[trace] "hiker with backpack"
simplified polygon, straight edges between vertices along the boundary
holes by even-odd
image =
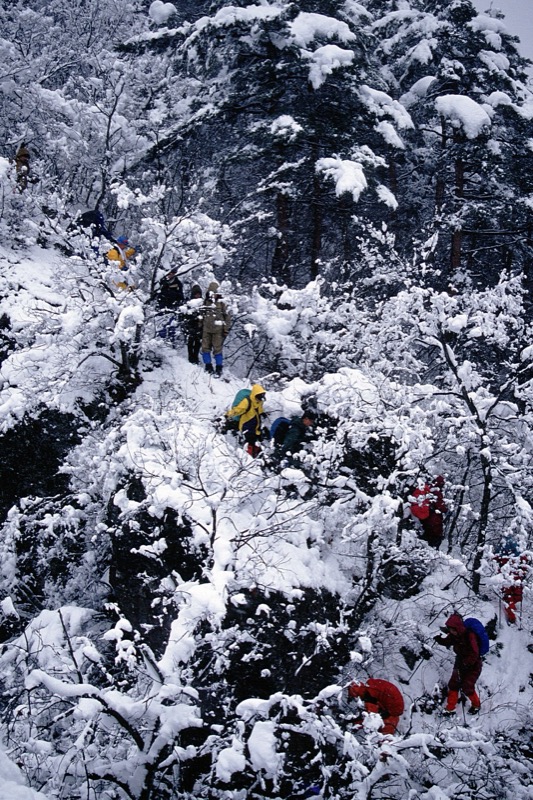
[[[178,278],[177,268],[173,268],[160,279],[158,289],[156,296],[156,304],[158,308],[162,313],[163,323],[157,334],[160,338],[167,339],[175,343],[179,326],[178,309],[185,301],[182,281]]]
[[[223,367],[223,345],[231,327],[231,317],[219,291],[219,284],[215,280],[209,284],[202,308],[202,357],[206,372],[213,375],[212,353],[215,361],[215,375],[218,377],[222,375]]]
[[[471,702],[469,714],[479,714],[480,706],[480,698],[476,691],[475,685],[482,671],[482,663],[481,656],[488,651],[488,638],[485,630],[481,623],[473,618],[464,620],[460,614],[455,613],[450,616],[442,630],[446,635],[437,635],[433,641],[447,648],[452,648],[456,656],[452,673],[448,686],[447,704],[444,713],[451,716],[455,713],[460,691]]]
[[[445,480],[443,476],[439,475],[432,481],[428,481],[422,486],[418,486],[410,494],[410,512],[421,524],[423,533],[420,537],[431,546],[438,550],[443,539],[443,515],[448,511],[443,494]]]
[[[400,718],[404,711],[404,701],[401,693],[395,685],[388,681],[380,679],[369,678],[366,682],[353,682],[348,688],[348,698],[361,700],[364,705],[364,710],[369,713],[378,713],[384,721],[379,731],[384,734],[395,734]]]
[[[274,444],[274,452],[271,458],[271,466],[276,468],[285,460],[289,463],[293,462],[297,454],[310,439],[317,416],[315,412],[310,410],[305,410],[301,416],[285,417],[279,417],[274,420],[270,428],[270,436]]]
[[[246,450],[252,457],[256,457],[262,450],[256,442],[261,439],[262,430],[261,423],[264,412],[263,404],[266,397],[266,390],[259,384],[254,384],[250,390],[240,390],[235,397],[233,405],[226,413],[227,419],[237,424],[238,431],[243,434],[247,446]]]
[[[290,420],[288,427],[279,447],[282,452],[293,455],[300,451],[305,442],[310,440],[310,431],[313,427],[316,421],[317,416],[315,412],[310,410],[305,410],[301,416],[293,416]]]
[[[192,364],[198,364],[202,337],[202,323],[201,319],[202,291],[200,285],[196,284],[192,286],[190,298],[181,310],[181,327],[187,339],[188,362]]]

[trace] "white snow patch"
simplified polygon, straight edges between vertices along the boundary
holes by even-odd
[[[274,777],[277,773],[282,757],[276,751],[275,723],[271,721],[259,721],[255,723],[247,743],[252,765],[255,770],[262,770],[268,775]]]
[[[22,772],[7,756],[3,750],[0,750],[0,800],[47,800],[46,796],[42,793],[29,788],[24,785],[24,778]]]
[[[509,59],[502,53],[495,53],[492,51],[480,51],[478,55],[479,59],[486,65],[491,73],[502,73],[506,74],[509,69],[510,65]]]
[[[351,30],[348,24],[337,19],[317,13],[307,12],[301,12],[290,25],[291,34],[294,41],[299,47],[307,48],[315,38],[320,37],[327,39],[337,38],[340,42],[347,43],[353,41],[358,37]]]
[[[408,108],[421,99],[425,98],[431,85],[433,84],[436,79],[434,76],[426,76],[421,78],[414,83],[408,92],[401,96],[399,102],[404,106]]]
[[[465,314],[459,314],[455,316],[446,320],[445,329],[453,332],[458,333],[466,327],[468,323],[468,316]]]
[[[272,122],[270,126],[270,130],[273,135],[293,140],[297,134],[303,131],[303,127],[290,115],[281,115]]]
[[[149,11],[149,17],[157,24],[163,24],[167,23],[170,17],[177,13],[177,9],[172,3],[166,2],[166,3],[161,0],[154,0],[150,6]]]
[[[450,94],[441,96],[436,98],[435,105],[438,113],[450,120],[455,127],[462,128],[465,134],[468,139],[473,139],[480,135],[483,130],[491,125],[491,120],[486,110],[476,102],[467,96]]]
[[[349,160],[345,160],[338,158],[322,158],[317,161],[316,166],[317,172],[322,172],[327,178],[331,178],[334,182],[336,195],[340,196],[345,193],[352,194],[354,201],[357,202],[361,194],[368,186],[361,163]]]
[[[221,9],[211,18],[206,18],[206,24],[217,26],[233,25],[239,22],[249,23],[258,20],[264,20],[273,19],[279,16],[282,10],[281,8],[268,5],[251,5],[244,8],[240,8],[233,6],[228,6]]]
[[[408,60],[411,62],[417,62],[425,65],[431,62],[433,58],[432,40],[423,39],[414,47],[408,52]]]
[[[0,180],[2,180],[8,173],[11,167],[9,160],[5,158],[1,157],[0,158]]]
[[[502,46],[502,35],[509,35],[508,29],[502,20],[489,16],[483,14],[479,14],[469,22],[467,24],[472,30],[483,34],[488,45],[495,50],[500,50]]]
[[[375,126],[375,130],[380,133],[388,144],[399,149],[405,149],[405,145],[392,124],[386,120],[382,120]]]
[[[352,64],[355,56],[354,51],[343,49],[336,45],[332,44],[328,44],[318,48],[313,52],[303,51],[303,57],[310,61],[309,78],[311,84],[315,90],[319,88],[324,83],[326,79],[335,69]]]
[[[362,101],[367,107],[373,113],[379,118],[387,116],[393,120],[399,129],[414,129],[414,124],[412,118],[404,106],[385,92],[371,88],[367,85],[362,85],[360,89],[360,96]]]
[[[217,777],[224,782],[229,783],[234,773],[240,772],[244,770],[246,765],[246,759],[243,753],[244,746],[242,742],[234,738],[232,746],[221,750],[218,755],[215,769]]]
[[[392,192],[385,186],[380,184],[376,190],[380,201],[394,210],[398,209],[398,202],[396,198]]]

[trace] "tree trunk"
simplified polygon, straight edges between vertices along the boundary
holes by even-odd
[[[279,235],[276,244],[272,260],[272,275],[277,279],[290,286],[291,279],[289,265],[289,251],[288,238],[290,215],[290,203],[289,198],[286,194],[279,192],[276,198],[276,224]]]
[[[475,554],[472,569],[472,584],[473,590],[477,595],[479,592],[481,577],[479,571],[481,564],[486,538],[486,534],[489,516],[489,511],[492,494],[492,470],[490,461],[482,452],[480,456],[483,478],[483,492],[480,506],[479,523]]]
[[[462,246],[463,234],[462,230],[457,230],[452,233],[451,256],[451,265],[452,271],[459,269],[461,264]]]
[[[462,251],[463,233],[462,229],[458,229],[453,232],[452,236],[451,259],[451,265],[452,271],[460,268],[461,264]],[[460,158],[455,161],[455,181],[454,194],[457,199],[462,199],[464,192],[464,162]]]
[[[311,209],[312,218],[311,223],[312,227],[311,232],[311,263],[310,270],[312,279],[315,279],[320,274],[320,258],[322,246],[322,218],[321,195],[321,186],[319,177],[316,172],[315,165],[319,156],[319,147],[315,141],[312,148],[312,166],[314,171],[313,178]]]
[[[440,168],[437,169],[435,193],[435,204],[437,212],[441,209],[444,202],[445,192],[445,181],[443,171],[444,158],[442,156],[440,160],[441,164]],[[441,116],[441,149],[443,154],[447,146],[446,120]]]

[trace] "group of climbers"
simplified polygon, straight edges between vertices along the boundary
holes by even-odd
[[[276,419],[269,430],[263,426],[262,419],[265,414],[264,403],[266,396],[266,390],[259,384],[254,384],[250,390],[241,390],[237,394],[230,409],[226,413],[226,420],[236,425],[237,430],[243,437],[247,452],[255,459],[262,450],[258,443],[263,438],[271,438],[274,445],[273,461],[280,463],[284,456],[295,456],[310,438],[312,429],[315,424],[317,417],[316,413],[310,409],[305,410],[301,416],[296,415],[289,419],[282,417]]]
[[[223,369],[223,347],[232,323],[231,315],[215,280],[210,283],[204,296],[200,286],[194,283],[187,300],[177,268],[172,268],[160,279],[156,301],[158,308],[164,318],[159,331],[161,337],[175,343],[179,329],[185,333],[189,363],[198,364],[200,353],[207,373],[221,376]],[[433,641],[454,651],[455,660],[448,686],[445,714],[454,714],[461,696],[470,702],[470,713],[478,714],[481,704],[476,685],[482,670],[482,648],[478,634],[459,613],[454,613],[448,619],[440,634]],[[383,735],[395,734],[404,708],[404,701],[400,690],[388,680],[370,678],[365,681],[354,681],[348,688],[348,698],[362,704],[365,712],[378,714],[383,719],[379,729]],[[422,537],[429,545],[438,549],[443,539],[443,520],[448,508],[444,496],[444,477],[439,475],[410,490],[409,512],[421,525]],[[266,390],[260,383],[252,384],[251,390],[227,411],[226,417],[236,419],[238,432],[243,436],[248,454],[255,458],[261,451],[259,442],[268,434],[264,427]],[[517,607],[522,601],[524,580],[529,567],[527,559],[520,553],[516,542],[507,540],[495,555],[495,561],[505,580],[502,591],[506,619],[511,624],[515,623]],[[316,412],[305,408],[301,415],[275,420],[271,427],[274,453],[279,463],[296,456],[310,439],[317,419]],[[125,235],[114,239],[107,228],[102,214],[97,209],[80,215],[77,220],[78,227],[89,232],[92,238],[107,238],[113,245],[105,254],[108,261],[116,265],[121,273],[127,273],[130,260],[137,254]],[[20,189],[25,189],[29,167],[29,155],[22,145],[17,154],[17,173],[20,177]],[[116,286],[121,289],[134,288],[122,274]]]
[[[210,282],[204,297],[200,286],[196,283],[192,286],[189,300],[185,300],[183,285],[178,276],[177,269],[172,269],[160,280],[156,299],[156,303],[162,314],[163,321],[159,330],[159,336],[175,344],[178,330],[182,330],[187,339],[188,361],[193,364],[198,364],[200,352],[206,372],[221,377],[223,369],[223,350],[224,342],[230,330],[232,321],[230,313],[219,289],[219,284],[215,281]]]
[[[67,230],[71,233],[83,233],[89,238],[93,252],[99,257],[101,253],[101,246],[100,242],[102,238],[107,239],[112,245],[105,254],[105,258],[109,264],[117,268],[119,274],[113,279],[113,284],[117,289],[132,291],[136,288],[128,276],[131,260],[136,254],[136,248],[130,245],[127,235],[121,235],[115,238],[107,227],[104,215],[100,209],[97,207],[81,213],[70,223]]]
[[[231,315],[220,291],[218,282],[211,280],[202,299],[202,288],[197,284],[192,285],[190,297],[186,300],[178,268],[174,267],[166,272],[159,282],[154,300],[160,317],[158,335],[174,344],[180,330],[186,335],[189,363],[198,364],[200,353],[206,372],[219,377],[223,371],[223,349],[225,340],[231,328],[232,320]],[[113,245],[105,254],[106,261],[117,268],[119,273],[113,283],[118,289],[132,291],[136,288],[128,275],[131,261],[136,254],[136,248],[130,245],[128,237],[124,235],[114,238],[107,227],[104,216],[98,207],[79,214],[67,229],[71,232],[82,232],[90,238],[94,252],[100,254],[100,238],[108,239]]]
[[[183,285],[176,267],[166,272],[159,282],[155,299],[161,320],[158,335],[174,344],[180,329],[186,334],[189,361],[194,364],[198,363],[200,351],[205,368],[208,373],[220,376],[223,370],[223,345],[231,327],[231,315],[215,281],[210,282],[202,302],[202,289],[197,283],[193,285],[189,300],[185,300]],[[124,234],[114,239],[107,227],[102,212],[98,208],[80,213],[70,226],[68,230],[84,232],[94,241],[104,237],[114,245],[104,254],[108,262],[117,267],[120,273],[113,282],[118,289],[131,291],[136,288],[128,276],[130,262],[137,252]],[[100,252],[98,243],[92,245],[95,252]]]
[[[482,670],[482,656],[488,651],[488,640],[485,629],[480,622],[473,618],[464,619],[459,613],[452,613],[441,630],[447,635],[437,635],[433,641],[453,650],[455,654],[455,660],[448,686],[446,704],[443,714],[449,716],[455,714],[460,697],[470,702],[469,714],[479,714],[481,703],[475,686]],[[350,684],[347,691],[349,700],[360,701],[360,710],[380,715],[382,720],[378,730],[383,734],[395,734],[404,708],[404,701],[400,690],[390,681],[380,679],[370,678],[365,681],[355,681]],[[357,728],[365,722],[357,713],[353,722]]]

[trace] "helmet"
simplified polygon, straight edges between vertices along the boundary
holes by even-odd
[[[129,241],[127,236],[122,235],[117,238],[117,243],[120,244],[128,244],[128,240]]]

